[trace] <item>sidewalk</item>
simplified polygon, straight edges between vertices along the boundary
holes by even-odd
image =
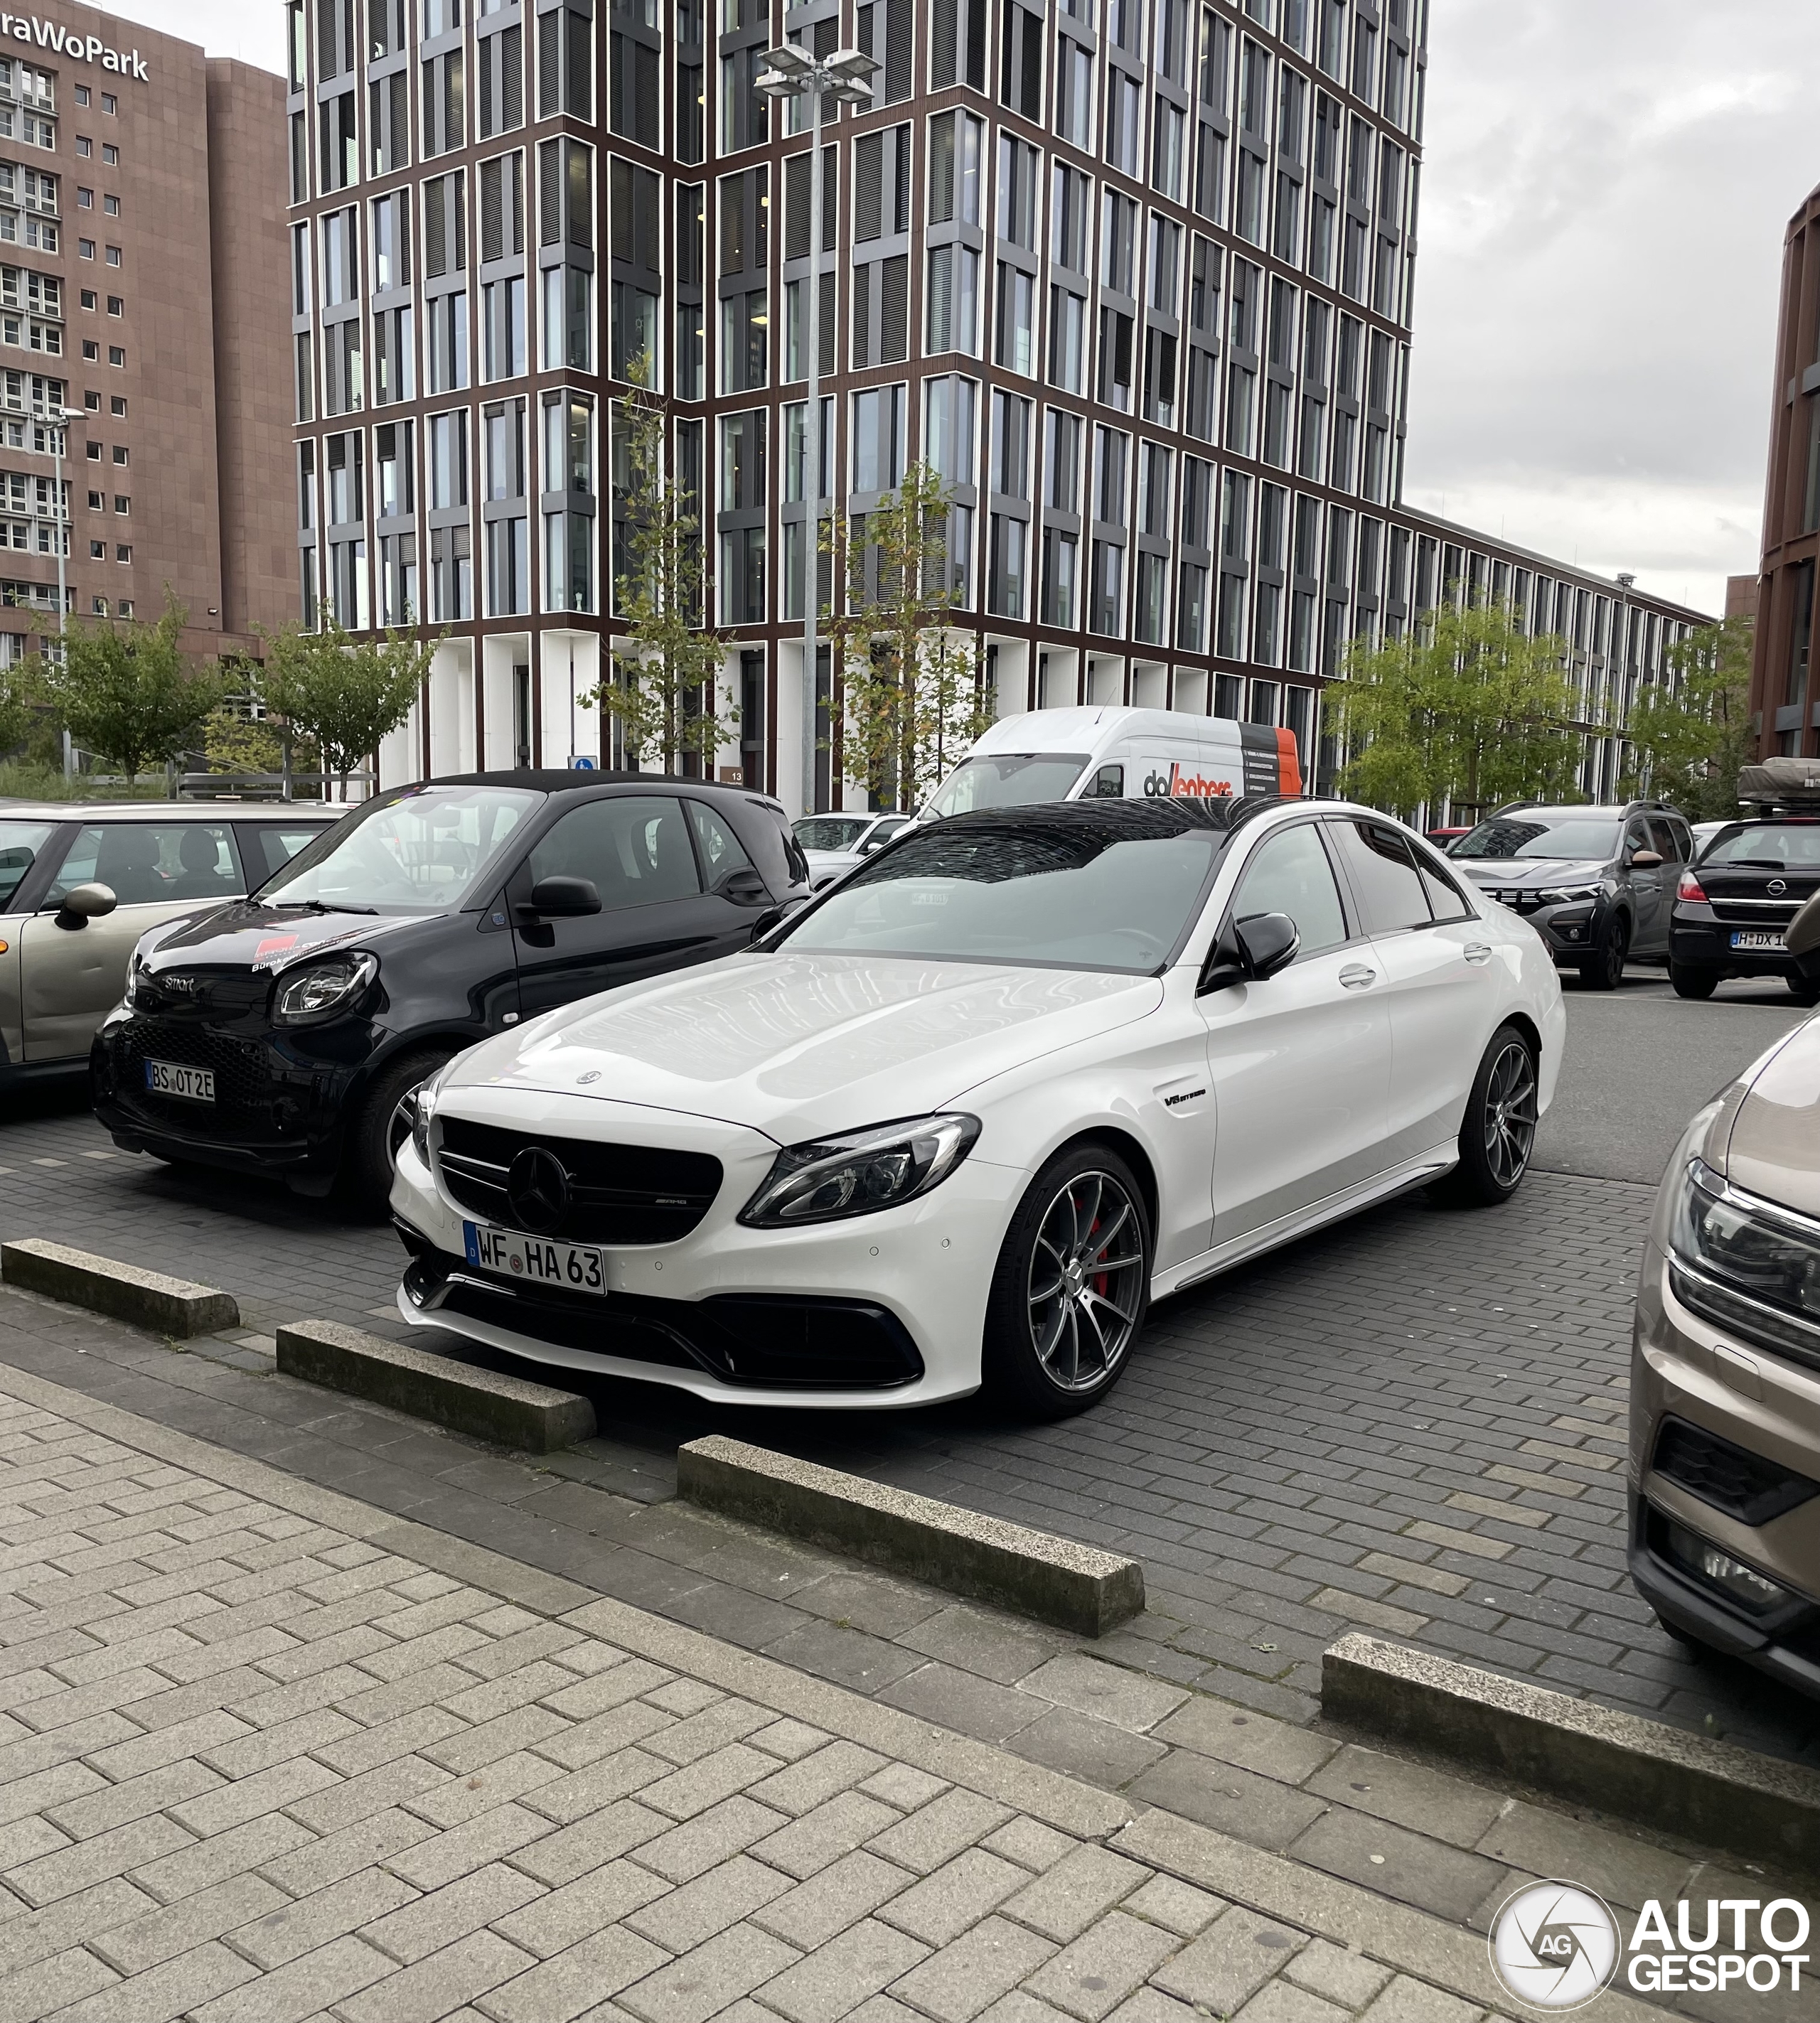
[[[329,2014],[350,2023],[564,2023],[582,2016],[623,2023],[833,2023],[859,2014],[868,2023],[1183,2023],[1237,2014],[1250,2023],[1473,2023],[1500,2010],[1481,1934],[1117,1794],[1094,1787],[554,1576],[0,1366],[0,2021],[275,2023]],[[1651,2012],[1611,1992],[1583,2014],[1619,2023]]]

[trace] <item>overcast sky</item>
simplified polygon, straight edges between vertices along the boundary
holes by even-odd
[[[1433,0],[1406,496],[1414,503],[1600,571],[1633,570],[1646,588],[1716,612],[1726,574],[1753,571],[1758,555],[1772,339],[1783,232],[1789,214],[1820,178],[1820,42],[1808,0]],[[134,16],[276,70],[282,67],[281,10],[275,0],[137,0]]]

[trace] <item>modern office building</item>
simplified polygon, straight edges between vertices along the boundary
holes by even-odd
[[[1776,346],[1761,564],[1758,579],[1751,708],[1760,741],[1760,755],[1814,756],[1820,748],[1820,718],[1812,677],[1814,646],[1820,627],[1820,188],[1816,188],[1795,213],[1788,228]]]
[[[52,16],[0,16],[0,660],[13,661],[57,636],[60,547],[64,608],[83,616],[156,616],[167,587],[188,607],[191,648],[206,652],[256,647],[252,629],[295,616],[295,515],[280,472],[290,458],[290,385],[284,326],[284,90],[282,79],[97,9],[70,3]]]
[[[291,0],[291,258],[301,600],[356,628],[403,622],[448,630],[418,712],[382,752],[383,777],[619,752],[588,707],[613,626],[614,387],[643,352],[673,412],[677,467],[700,495],[716,620],[731,633],[724,688],[742,722],[716,762],[798,807],[848,801],[837,699],[815,782],[802,779],[807,278],[818,272],[823,498],[862,516],[921,458],[952,487],[950,564],[1000,713],[1083,701],[1170,706],[1289,726],[1316,757],[1319,690],[1356,631],[1394,631],[1457,582],[1569,632],[1591,702],[1660,671],[1664,645],[1698,616],[1404,510],[1401,500],[1424,81],[1424,0],[718,0],[535,1]],[[855,46],[877,63],[870,104],[829,110],[822,216],[812,218],[807,104],[759,92],[767,48],[785,38],[818,55]],[[1589,743],[1589,777],[1613,772],[1617,745]]]

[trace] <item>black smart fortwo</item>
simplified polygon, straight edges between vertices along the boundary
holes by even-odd
[[[523,770],[436,780],[385,792],[306,847],[252,896],[163,923],[138,943],[123,1001],[99,1028],[90,1059],[96,1111],[119,1145],[164,1158],[265,1173],[312,1194],[335,1186],[374,1210],[384,1205],[401,1099],[456,1052],[538,1013],[618,984],[725,954],[745,945],[785,900],[807,895],[808,871],[780,804],[745,788],[654,775]]]

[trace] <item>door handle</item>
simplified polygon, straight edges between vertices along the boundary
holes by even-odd
[[[1366,989],[1375,981],[1376,972],[1373,968],[1360,964],[1352,964],[1339,971],[1338,980],[1343,987],[1353,990]]]
[[[1490,946],[1481,943],[1472,943],[1467,946],[1463,952],[1466,962],[1475,964],[1483,964],[1490,960],[1492,952]]]

